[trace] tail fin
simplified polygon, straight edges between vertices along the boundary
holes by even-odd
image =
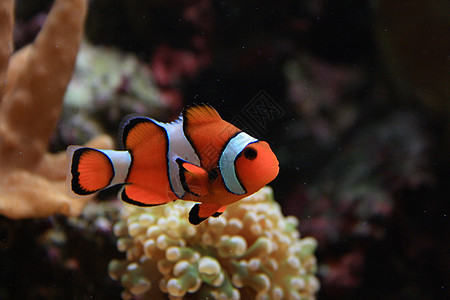
[[[69,190],[74,194],[83,196],[92,194],[109,186],[114,177],[114,167],[110,158],[103,152],[99,150],[91,148],[78,146],[69,146],[67,150],[68,171],[66,183]]]

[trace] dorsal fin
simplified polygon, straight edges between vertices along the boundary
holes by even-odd
[[[166,133],[164,129],[160,126],[155,123],[155,121],[149,118],[131,115],[123,119],[120,126],[119,139],[122,143],[122,147],[127,150],[135,150],[137,146],[144,142],[148,142],[153,140],[156,142],[165,142],[165,137]]]
[[[211,106],[207,104],[200,104],[194,106],[188,107],[183,110],[183,115],[184,119],[188,121],[191,124],[219,121],[222,120],[222,119],[217,111]]]

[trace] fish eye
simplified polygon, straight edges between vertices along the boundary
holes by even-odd
[[[257,156],[257,152],[254,148],[248,147],[246,148],[245,148],[243,153],[245,158],[249,160],[254,160]]]

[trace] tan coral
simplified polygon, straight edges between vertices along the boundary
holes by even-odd
[[[123,211],[122,220],[115,224],[114,231],[118,237],[117,246],[120,251],[126,252],[126,260],[112,260],[109,267],[111,277],[121,282],[125,289],[122,295],[123,299],[166,299],[167,295],[173,299],[314,299],[320,285],[314,274],[316,270],[316,260],[314,254],[317,242],[312,238],[300,238],[297,228],[298,220],[294,217],[284,217],[279,206],[273,199],[273,192],[268,186],[260,191],[229,206],[219,218],[211,218],[196,227],[188,223],[188,213],[193,204],[183,201],[145,209],[133,207],[128,207]]]
[[[43,217],[58,213],[69,215],[79,215],[87,200],[72,199],[66,196],[64,191],[65,175],[65,153],[53,154],[47,152],[48,143],[61,111],[65,91],[71,77],[83,31],[87,5],[87,0],[56,0],[41,31],[33,43],[12,55],[12,35],[14,0],[0,1],[0,203],[0,214],[12,218]],[[112,147],[112,140],[103,136],[91,145],[98,147]]]

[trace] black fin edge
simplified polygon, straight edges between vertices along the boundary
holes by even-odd
[[[200,218],[199,215],[199,204],[195,204],[192,208],[189,213],[189,222],[194,225],[198,225],[199,224],[208,218]]]
[[[129,204],[136,206],[145,207],[149,207],[161,205],[162,204],[145,204],[141,202],[134,200],[128,197],[127,193],[126,195],[125,187],[122,191],[120,196],[121,200]]]
[[[215,108],[210,104],[206,102],[202,102],[198,103],[194,102],[191,104],[189,104],[185,105],[183,109],[181,114],[182,114],[184,118],[185,114],[186,113],[191,109],[196,108],[207,107],[211,108],[215,110]]]

